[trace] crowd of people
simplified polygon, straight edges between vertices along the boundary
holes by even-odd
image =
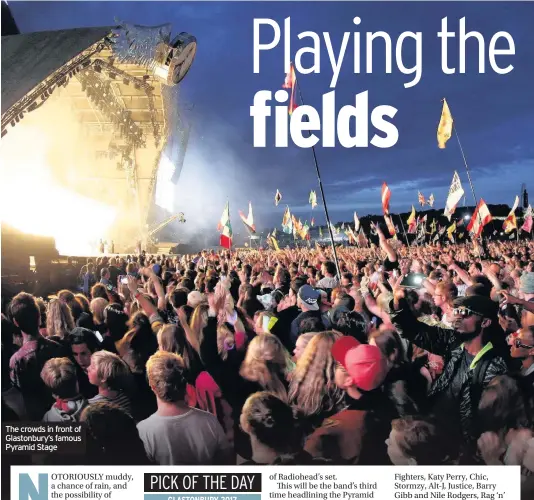
[[[2,317],[2,419],[86,423],[87,454],[73,459],[88,464],[362,464],[367,465],[520,464],[525,487],[531,483],[534,460],[534,242],[469,242],[462,245],[406,247],[388,240],[379,230],[380,245],[372,248],[337,248],[338,270],[331,248],[268,250],[203,251],[196,255],[104,257],[88,259],[71,287],[44,299],[21,292],[10,301]]]

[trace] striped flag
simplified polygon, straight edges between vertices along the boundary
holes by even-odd
[[[290,94],[290,98],[288,106],[288,112],[290,116],[298,105],[296,101],[296,75],[294,65],[291,61],[289,71],[286,76],[284,83],[282,86],[282,88],[291,90]]]
[[[249,202],[249,211],[247,216],[246,218],[242,211],[239,211],[239,214],[242,221],[248,230],[249,229],[252,233],[256,233],[256,229],[254,224],[252,208],[251,202]]]
[[[391,196],[391,193],[389,188],[386,183],[387,182],[383,182],[381,193],[382,205],[384,214],[387,215],[389,214],[389,204]]]
[[[222,232],[220,236],[220,246],[225,248],[230,249],[232,245],[232,234],[233,236],[232,229],[230,219],[229,206],[229,202],[227,202],[226,206],[223,213],[219,224],[222,226]]]
[[[217,229],[220,233],[226,225],[226,224],[229,219],[229,202],[227,202],[227,203],[224,210],[220,220],[218,224]]]
[[[486,204],[481,198],[478,204],[472,217],[467,229],[477,239],[482,233],[484,226],[489,223],[493,219]]]
[[[441,149],[444,149],[447,141],[449,140],[452,134],[453,120],[449,107],[447,103],[446,99],[443,99],[443,105],[441,117],[438,127],[437,134],[438,147]]]

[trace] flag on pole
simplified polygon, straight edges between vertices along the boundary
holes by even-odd
[[[437,132],[437,136],[438,146],[440,149],[444,149],[447,141],[449,140],[452,134],[453,120],[449,107],[447,103],[446,99],[443,99],[443,105],[441,117],[438,127]]]
[[[456,221],[447,229],[447,233],[449,240],[453,241],[453,234],[456,230]]]
[[[489,223],[493,219],[486,204],[481,198],[478,204],[472,217],[467,229],[477,239],[482,233],[484,226]]]
[[[384,215],[384,218],[390,235],[393,236],[396,234],[396,231],[391,219],[389,215]]]
[[[505,220],[503,224],[503,229],[507,234],[511,232],[515,229],[517,229],[517,220],[515,214],[515,212],[519,204],[519,196],[516,195],[515,201],[513,206],[509,214]]]
[[[230,249],[232,245],[232,229],[230,219],[229,202],[227,202],[223,213],[220,220],[219,224],[222,229],[222,232],[220,236],[220,246],[225,248]]]
[[[276,237],[276,228],[274,228],[271,235],[272,237]]]
[[[253,215],[251,202],[249,202],[249,211],[247,216],[246,218],[242,211],[238,211],[241,219],[244,224],[252,233],[256,233],[256,230],[253,219]]]
[[[389,204],[391,196],[391,193],[389,188],[386,183],[387,182],[383,182],[381,193],[382,205],[384,214],[387,215],[389,214]]]
[[[434,200],[434,196],[431,192],[431,194],[428,199],[428,205],[431,207],[433,207],[435,199]]]
[[[347,229],[345,232],[345,234],[348,238],[349,244],[356,244],[357,240],[357,238],[354,232],[350,226],[351,225],[347,225]]]
[[[464,191],[458,174],[455,170],[449,192],[446,203],[444,214],[450,221],[452,216],[454,213],[458,203],[464,195]]]
[[[416,240],[421,243],[425,241],[426,233],[426,220],[422,219],[421,218],[419,225]]]
[[[525,214],[525,217],[524,222],[521,228],[524,231],[529,233],[532,231],[533,223],[533,211],[531,205],[529,205]]]
[[[426,201],[424,196],[419,190],[418,192],[418,200],[421,206],[423,207],[426,203]]]
[[[355,226],[354,230],[356,234],[359,231],[360,227],[360,222],[356,212],[354,212],[354,220]]]
[[[436,231],[436,221],[434,218],[431,223],[430,232],[431,235],[435,233]]]
[[[358,245],[361,247],[367,247],[368,245],[368,241],[362,228],[361,227],[358,236]]]
[[[282,88],[291,90],[290,94],[290,98],[288,106],[288,112],[290,116],[298,105],[296,101],[296,75],[294,65],[291,61],[289,71],[286,76],[284,83],[282,86]]]
[[[279,190],[277,189],[274,200],[275,200],[275,206],[279,206],[278,205],[282,198],[282,196]]]
[[[277,240],[274,235],[271,235],[269,239],[269,241],[277,252],[278,251],[280,250]]]
[[[286,207],[286,209],[284,213],[283,218],[282,224],[283,232],[287,234],[291,234],[293,231],[292,219],[289,207]]]
[[[314,227],[315,225],[315,220],[313,217],[311,220],[311,227]]]
[[[217,229],[220,233],[222,231],[226,224],[227,220],[229,220],[229,202],[227,202],[227,203],[224,210],[220,220],[218,223]]]
[[[415,234],[417,226],[416,213],[414,206],[412,204],[412,210],[410,215],[408,219],[407,218],[408,230],[408,234]]]
[[[322,239],[323,235],[322,227],[319,227],[319,234]]]
[[[317,197],[315,191],[311,191],[310,193],[309,200],[310,205],[311,204],[313,210],[317,205]]]
[[[412,204],[412,210],[410,215],[408,219],[407,220],[408,225],[410,225],[416,221],[416,212],[414,207]]]

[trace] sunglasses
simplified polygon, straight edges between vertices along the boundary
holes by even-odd
[[[515,338],[513,342],[514,342],[514,346],[517,348],[532,349],[534,349],[534,346],[530,345],[526,345],[521,343],[521,339],[517,338]]]
[[[453,308],[453,315],[458,316],[462,316],[464,317],[473,315],[482,316],[480,313],[471,310],[471,309],[464,307]]]

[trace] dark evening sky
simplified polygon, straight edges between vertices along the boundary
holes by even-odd
[[[274,148],[274,117],[269,119],[267,148],[252,147],[252,120],[249,109],[257,90],[278,90],[284,78],[283,45],[261,55],[261,73],[253,74],[253,18],[271,18],[283,26],[283,19],[291,16],[291,56],[309,41],[297,39],[298,33],[309,30],[319,33],[329,31],[336,51],[345,32],[387,31],[395,42],[401,31],[423,32],[423,68],[421,81],[410,89],[403,86],[414,78],[398,71],[393,54],[393,73],[385,75],[383,54],[378,43],[372,74],[353,73],[353,54],[351,37],[336,89],[336,107],[354,103],[355,94],[369,90],[369,109],[385,103],[399,109],[393,120],[399,132],[399,140],[393,148],[316,148],[332,221],[350,220],[355,209],[362,215],[380,212],[380,185],[385,180],[392,190],[391,211],[407,211],[413,202],[417,207],[417,190],[428,196],[433,191],[437,207],[443,208],[454,169],[458,170],[467,193],[467,178],[458,144],[453,136],[445,150],[437,149],[436,130],[441,110],[441,98],[446,97],[452,110],[478,195],[490,203],[512,203],[523,181],[532,184],[534,167],[534,30],[534,3],[476,2],[413,2],[409,3],[297,2],[9,2],[21,32],[114,25],[115,19],[148,26],[171,23],[173,35],[184,30],[197,36],[198,52],[191,70],[181,85],[181,97],[193,105],[193,130],[177,192],[177,208],[190,215],[202,213],[202,225],[215,226],[227,197],[233,210],[246,209],[248,200],[252,200],[257,226],[279,225],[286,202],[303,220],[312,216],[307,197],[311,189],[318,189],[311,150],[296,147]],[[459,18],[466,17],[467,31],[477,30],[485,36],[486,48],[493,33],[507,30],[515,40],[516,55],[497,58],[499,66],[514,65],[514,70],[505,76],[492,73],[486,56],[486,74],[478,74],[478,50],[475,40],[467,41],[467,74],[446,75],[441,71],[439,30],[444,16],[448,17],[450,31],[458,29]],[[324,41],[321,46],[321,74],[298,75],[306,103],[321,111],[321,98],[329,89],[332,72]],[[450,66],[458,66],[458,43],[453,39],[449,42]],[[273,200],[277,187],[283,194],[282,204],[275,208]],[[313,214],[318,222],[325,220],[318,206]],[[406,66],[411,66],[415,58],[406,56]],[[362,19],[360,26],[353,25],[355,15]],[[406,44],[406,53],[414,44]]]

